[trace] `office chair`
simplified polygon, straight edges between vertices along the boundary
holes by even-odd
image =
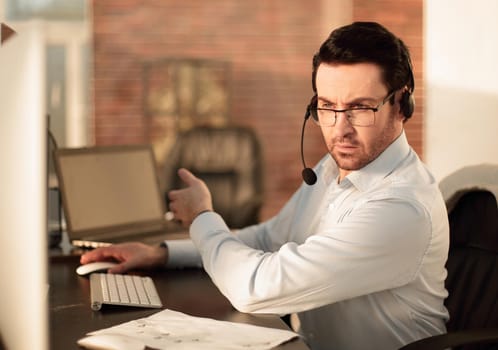
[[[448,207],[450,228],[450,243],[449,256],[446,265],[448,275],[445,283],[449,294],[445,302],[450,314],[450,319],[447,324],[447,333],[420,340],[404,346],[400,350],[414,350],[418,349],[433,350],[450,348],[463,350],[478,349],[483,350],[498,349],[498,223],[497,192],[498,176],[496,176],[498,167],[485,165],[463,169],[441,182],[441,188]],[[466,183],[465,187],[456,189],[453,185],[458,183],[457,178]],[[470,182],[472,173],[474,173],[474,181]]]
[[[222,216],[230,228],[239,228],[258,223],[260,211],[263,202],[262,187],[262,176],[263,170],[261,149],[259,141],[252,129],[238,126],[212,127],[198,126],[180,134],[164,162],[164,187],[166,191],[184,186],[177,175],[177,170],[181,167],[187,168],[195,175],[205,181],[212,194],[214,210]]]

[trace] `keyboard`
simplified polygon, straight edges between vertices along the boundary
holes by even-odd
[[[148,308],[161,308],[162,304],[153,281],[150,277],[146,277],[131,275],[99,273],[92,273],[90,276],[91,302],[91,308],[94,310],[100,310],[103,304],[143,307]]]

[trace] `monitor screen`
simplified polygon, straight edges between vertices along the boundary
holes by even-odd
[[[0,334],[4,347],[11,350],[24,349],[48,349],[47,243],[46,192],[46,127],[43,89],[44,83],[44,49],[43,28],[39,22],[30,22],[17,26],[10,26],[18,33],[4,42],[0,47],[0,190],[2,208],[0,212]]]
[[[72,233],[78,235],[70,238],[80,238],[85,232],[89,233],[101,229],[110,228],[132,224],[163,221],[164,205],[158,183],[154,158],[151,147],[144,145],[123,145],[65,149],[59,149],[56,156],[58,167],[59,185],[63,195],[66,221]]]

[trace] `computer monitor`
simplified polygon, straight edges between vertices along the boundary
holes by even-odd
[[[10,26],[18,33],[0,45],[0,198],[2,205],[0,212],[0,334],[5,349],[48,349],[47,238],[46,198],[46,136],[44,98],[43,90],[44,82],[44,49],[43,30],[41,23],[32,22],[17,26]]]

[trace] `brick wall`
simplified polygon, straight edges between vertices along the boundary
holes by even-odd
[[[94,49],[94,136],[96,145],[149,142],[143,106],[144,93],[143,72],[144,64],[166,58],[200,58],[222,60],[230,63],[232,83],[229,119],[231,123],[253,127],[261,140],[265,159],[265,186],[266,200],[262,215],[263,219],[275,214],[301,182],[301,163],[299,153],[299,142],[304,110],[311,96],[311,57],[323,40],[323,17],[328,15],[321,12],[324,0],[273,0],[269,1],[221,0],[202,1],[194,0],[93,0]],[[422,105],[421,101],[422,49],[422,0],[405,1],[402,6],[396,1],[353,0],[353,19],[377,20],[402,37],[411,48],[414,59],[417,89],[417,111],[407,126],[410,141],[418,153],[422,152]],[[326,152],[317,126],[308,122],[305,145],[306,162],[311,166]]]
[[[415,90],[414,95],[416,103],[415,112],[409,121],[405,124],[405,128],[409,142],[419,155],[423,156],[423,109],[424,103],[423,64],[423,0],[405,0],[401,1],[391,0],[379,0],[375,1],[367,0],[354,0],[353,5],[353,19],[359,21],[363,20],[376,21],[381,23],[387,28],[401,38],[409,48],[412,60],[415,82]]]

